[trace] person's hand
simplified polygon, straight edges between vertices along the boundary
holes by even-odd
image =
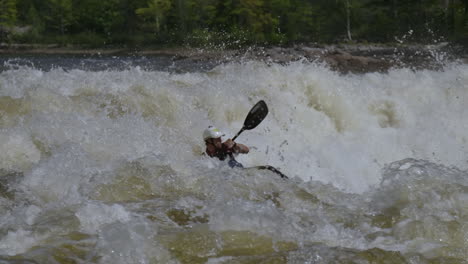
[[[224,143],[224,144],[228,149],[232,149],[236,144],[232,139],[227,139]]]

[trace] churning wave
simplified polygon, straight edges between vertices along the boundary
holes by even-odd
[[[356,263],[383,263],[391,258],[396,263],[466,263],[468,247],[468,202],[467,143],[468,65],[450,64],[440,71],[395,69],[387,73],[339,74],[320,64],[297,62],[284,65],[250,61],[242,63],[229,63],[204,71],[179,72],[148,69],[131,65],[123,69],[97,70],[55,68],[44,70],[28,66],[17,66],[2,70],[0,77],[0,260],[10,264],[17,258],[39,263],[236,263],[264,262],[291,263],[333,263],[337,261]],[[267,164],[277,167],[291,178],[288,182],[267,171],[231,170],[223,163],[203,156],[202,131],[209,125],[216,125],[230,138],[239,130],[250,107],[261,99],[267,102],[271,113],[257,128],[243,133],[237,140],[251,147],[251,153],[237,158],[247,167]]]

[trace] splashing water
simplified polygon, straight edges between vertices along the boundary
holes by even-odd
[[[0,263],[113,263],[466,263],[468,248],[468,134],[468,65],[450,64],[441,71],[396,69],[384,74],[341,75],[315,63],[298,62],[282,65],[251,61],[221,65],[207,71],[175,72],[144,68],[130,64],[123,68],[86,70],[78,67],[43,70],[29,66],[6,67],[0,75]],[[271,113],[256,129],[244,132],[237,141],[250,146],[252,152],[237,159],[247,167],[269,164],[278,168],[292,179],[287,181],[268,171],[230,169],[223,163],[201,155],[204,149],[201,133],[210,124],[217,126],[230,138],[239,130],[249,109],[261,98],[267,102]]]

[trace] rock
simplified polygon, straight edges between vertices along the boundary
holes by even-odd
[[[324,56],[327,52],[325,49],[321,48],[317,48],[303,47],[302,49],[305,57],[310,60],[312,61]]]
[[[23,172],[12,171],[8,171],[0,168],[0,197],[3,197],[12,200],[14,199],[14,192],[15,191],[11,190],[10,185],[14,184],[21,180],[24,176]]]
[[[355,73],[378,72],[384,72],[391,68],[392,64],[387,61],[370,57],[358,56],[354,56],[346,52],[340,51],[338,50],[323,56],[322,59],[324,61],[333,69],[338,71],[342,73]]]
[[[290,49],[278,48],[272,48],[267,50],[265,54],[272,62],[281,63],[285,63],[299,60],[304,57],[301,53]]]
[[[385,72],[392,68],[403,68],[440,70],[447,62],[454,61],[466,63],[468,51],[464,46],[444,43],[429,45],[390,46],[361,44],[319,45],[315,44],[305,45],[295,45],[291,47],[252,47],[234,50],[218,49],[175,48],[146,50],[110,49],[92,50],[69,47],[65,48],[52,45],[39,45],[9,44],[0,44],[0,54],[30,53],[35,54],[74,54],[101,55],[166,56],[171,57],[173,62],[179,65],[186,65],[192,69],[198,67],[204,70],[208,70],[222,63],[237,62],[248,60],[264,61],[266,63],[274,63],[285,64],[296,61],[323,62],[329,65],[330,69],[345,73],[354,73],[358,74],[370,72]]]

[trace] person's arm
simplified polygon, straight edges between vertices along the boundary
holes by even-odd
[[[205,151],[208,156],[213,157],[215,156],[216,152],[216,150],[214,146],[210,145],[208,146],[207,146]]]
[[[245,145],[236,143],[237,142],[232,141],[232,139],[228,139],[223,143],[229,151],[230,150],[234,153],[240,153],[245,154],[249,152],[249,148]]]
[[[249,148],[245,145],[241,144],[235,144],[234,147],[234,151],[237,153],[247,154],[249,152]]]

